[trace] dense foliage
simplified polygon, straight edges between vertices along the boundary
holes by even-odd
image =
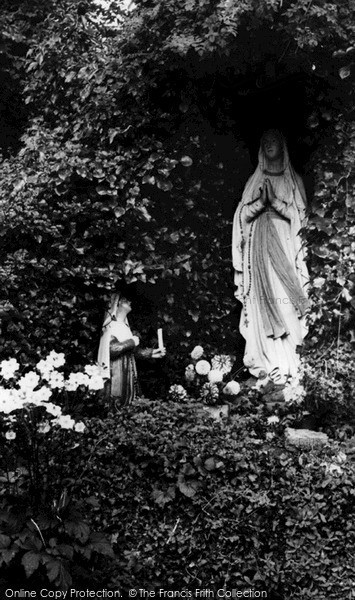
[[[50,2],[5,0],[0,8],[1,68],[4,84],[0,97],[6,137],[0,169],[1,228],[0,302],[11,302],[10,310],[1,309],[0,353],[30,364],[53,348],[65,351],[72,363],[83,364],[95,356],[104,304],[118,279],[136,284],[138,294],[132,319],[151,342],[159,324],[170,352],[165,371],[172,383],[181,383],[172,373],[184,374],[186,350],[201,342],[208,352],[243,354],[237,331],[238,313],[233,295],[230,243],[233,212],[252,167],[261,131],[270,125],[278,125],[286,134],[294,163],[305,177],[311,204],[307,232],[313,301],[305,409],[323,414],[333,434],[339,421],[349,417],[354,377],[350,365],[354,335],[354,173],[355,141],[353,120],[354,92],[352,84],[354,26],[350,2],[290,1],[139,0],[127,15],[114,1],[104,8],[92,1],[54,0]],[[24,437],[3,437],[0,556],[7,583],[21,572],[28,585],[41,586],[47,577],[55,587],[106,581],[114,588],[149,585],[205,587],[230,585],[267,590],[273,598],[340,599],[353,592],[353,489],[352,440],[307,453],[286,446],[282,426],[296,421],[291,410],[284,422],[269,428],[259,395],[238,402],[229,421],[206,421],[196,402],[139,402],[120,415],[88,419],[84,444],[65,439],[61,433],[35,435],[44,480],[34,490],[48,493],[31,505]],[[101,534],[91,533],[99,528],[111,537],[116,556]],[[343,440],[353,433],[351,428],[340,433]]]
[[[315,191],[308,234],[311,272],[316,276],[313,288],[314,306],[312,318],[317,341],[328,338],[330,330],[345,335],[352,328],[354,237],[353,175],[354,137],[352,128],[351,43],[354,30],[349,2],[229,2],[141,1],[126,16],[111,2],[104,9],[93,3],[64,0],[33,11],[26,22],[27,3],[5,4],[2,11],[11,34],[6,35],[9,70],[21,81],[27,114],[27,125],[23,124],[19,150],[1,163],[2,232],[1,298],[10,300],[19,312],[3,329],[2,353],[22,352],[28,357],[58,346],[79,363],[84,355],[94,356],[98,341],[101,315],[107,295],[120,276],[137,283],[143,301],[136,306],[135,324],[152,335],[157,324],[163,324],[171,356],[186,348],[191,338],[215,349],[238,352],[238,311],[234,302],[230,253],[231,222],[236,203],[251,168],[261,129],[274,122],[286,131],[297,165],[304,171]],[[16,39],[29,48],[20,61]],[[120,13],[124,26],[111,22]]]
[[[69,556],[63,557],[60,553],[82,548],[82,556],[90,560],[90,550],[109,553],[107,545],[94,547],[95,535],[90,541],[88,527],[103,530],[111,539],[115,553],[104,564],[91,561],[91,587],[95,586],[99,568],[101,585],[124,591],[132,587],[152,589],[162,586],[166,589],[227,588],[267,590],[269,598],[341,599],[351,593],[355,565],[351,558],[355,535],[353,513],[354,466],[352,461],[353,443],[343,444],[335,442],[324,448],[304,451],[288,446],[284,439],[283,430],[289,419],[268,423],[266,410],[256,392],[232,407],[230,419],[216,422],[208,417],[199,403],[153,402],[141,400],[119,416],[86,420],[88,429],[81,444],[74,449],[72,444],[61,451],[61,466],[68,474],[63,481],[72,503],[85,503],[88,522],[85,526],[79,523],[77,531],[68,529],[74,539],[64,542],[58,532],[53,534],[47,517],[38,517],[43,536],[47,541],[52,534],[57,543],[51,542],[57,560],[64,560],[73,577],[73,586],[85,585],[85,569]],[[32,556],[40,558],[52,549],[43,550],[39,533],[32,524]],[[70,503],[56,508],[64,522],[57,527],[67,528],[65,519],[70,520]],[[17,545],[17,555],[11,559],[15,563],[24,553],[24,544]],[[29,581],[33,587],[41,580],[39,570]],[[14,526],[8,537],[17,539]]]

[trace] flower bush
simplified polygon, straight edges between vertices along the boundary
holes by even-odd
[[[333,344],[327,347],[322,346],[305,355],[302,359],[298,375],[288,381],[283,392],[287,409],[297,420],[309,415],[309,420],[313,427],[327,429],[329,433],[334,434],[343,427],[355,433],[355,405],[353,391],[355,384],[355,375],[353,367],[353,349],[350,343],[338,343],[337,347]]]
[[[254,390],[255,398],[250,394],[247,411],[241,415],[239,405],[232,405],[229,419],[214,423],[202,408],[196,419],[196,402],[190,398],[183,404],[139,399],[125,411],[105,420],[92,419],[87,435],[91,445],[97,444],[97,449],[86,466],[84,484],[76,487],[82,498],[92,497],[100,503],[100,510],[94,501],[89,510],[92,527],[102,526],[111,537],[118,561],[105,565],[102,575],[113,589],[118,588],[124,593],[133,587],[155,589],[162,587],[195,589],[197,580],[199,588],[218,589],[225,585],[231,588],[265,590],[270,598],[296,600],[313,598],[324,600],[350,597],[353,589],[354,564],[348,559],[352,554],[355,534],[353,492],[355,481],[355,467],[351,456],[355,449],[333,441],[326,447],[307,451],[289,446],[283,435],[285,420],[274,415],[269,420]],[[64,463],[74,478],[80,474],[80,465],[86,458],[82,448],[82,461],[67,453]]]
[[[85,366],[85,373],[71,373],[66,380],[64,374],[57,370],[65,365],[65,354],[52,351],[46,358],[39,361],[33,370],[28,371],[22,375],[19,370],[20,366],[16,359],[3,360],[0,364],[0,374],[2,381],[0,388],[0,414],[10,415],[18,410],[17,419],[24,423],[27,418],[33,419],[33,412],[37,409],[43,409],[40,414],[47,419],[47,423],[53,426],[57,425],[64,429],[73,429],[78,432],[83,432],[83,423],[77,423],[68,415],[63,415],[61,405],[49,401],[53,394],[58,391],[69,392],[75,392],[79,387],[84,386],[91,390],[103,389],[104,381],[97,366],[93,365]],[[5,418],[5,422],[13,425],[17,420]],[[42,427],[42,421],[39,421],[38,426]],[[6,439],[14,439],[15,434],[10,437]]]
[[[208,405],[215,405],[224,401],[222,394],[231,395],[239,395],[240,387],[236,381],[232,380],[226,384],[226,377],[230,375],[233,364],[233,356],[225,354],[214,355],[210,360],[203,358],[205,352],[202,346],[199,345],[194,347],[190,354],[191,360],[185,369],[185,380],[188,391],[193,397],[198,398]]]
[[[0,388],[0,478],[2,485],[0,496],[0,565],[8,580],[16,573],[16,584],[28,578],[26,585],[43,585],[46,581],[59,588],[66,589],[72,584],[77,569],[88,576],[94,564],[99,565],[98,555],[113,556],[112,550],[104,535],[92,532],[82,515],[86,508],[85,500],[79,503],[70,495],[70,476],[63,466],[63,454],[66,450],[73,454],[80,444],[78,435],[86,432],[85,422],[75,420],[67,411],[70,406],[76,407],[72,397],[85,393],[87,401],[90,394],[102,388],[104,383],[96,365],[85,366],[84,373],[71,373],[67,376],[59,370],[65,366],[64,354],[52,351],[46,358],[39,361],[31,370],[28,365],[23,373],[16,359],[3,360],[0,364],[1,383]]]

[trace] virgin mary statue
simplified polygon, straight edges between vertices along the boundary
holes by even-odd
[[[301,345],[307,331],[305,317],[308,304],[307,293],[308,274],[300,232],[305,223],[306,199],[303,183],[290,164],[286,143],[282,135],[277,130],[268,130],[262,137],[259,151],[257,168],[247,182],[239,205],[235,213],[233,225],[232,251],[236,290],[235,296],[243,305],[240,321],[240,332],[246,341],[244,363],[252,375],[262,378],[268,376],[276,383],[284,383],[288,376],[296,376],[299,362],[297,346]]]

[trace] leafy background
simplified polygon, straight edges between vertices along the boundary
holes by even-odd
[[[104,308],[113,287],[122,276],[137,289],[133,320],[147,345],[155,342],[156,327],[162,325],[169,355],[158,377],[150,364],[146,384],[149,397],[159,396],[159,401],[140,400],[122,415],[97,417],[103,406],[95,405],[82,443],[53,437],[40,443],[43,484],[43,503],[30,507],[25,473],[12,464],[15,481],[6,479],[0,506],[0,556],[7,575],[30,586],[50,582],[60,588],[73,584],[101,585],[103,576],[111,587],[149,584],[208,587],[213,572],[215,585],[265,586],[275,598],[342,598],[353,593],[353,464],[349,457],[335,478],[326,469],[344,448],[337,440],[324,450],[304,453],[286,446],[282,426],[274,441],[268,434],[260,398],[232,409],[231,421],[215,423],[196,416],[196,403],[163,403],[164,389],[182,373],[187,352],[199,342],[210,352],[233,352],[240,365],[244,348],[238,332],[239,309],[234,299],[230,249],[232,217],[246,180],[254,167],[260,135],[265,127],[278,125],[287,136],[293,163],[304,177],[310,203],[309,223],[305,232],[311,276],[311,328],[304,351],[310,366],[307,400],[346,447],[351,458],[353,428],[336,429],[353,414],[354,258],[354,27],[350,2],[247,0],[238,3],[185,0],[139,0],[129,13],[113,1],[104,8],[93,2],[3,0],[0,10],[1,132],[3,157],[0,166],[0,301],[10,301],[14,308],[1,322],[0,357],[16,356],[23,366],[54,349],[65,352],[71,367],[95,360]],[[1,437],[5,460],[26,459],[24,441],[19,434],[15,441]],[[115,552],[110,547],[97,529],[109,536]],[[32,518],[39,524],[45,543],[41,540]],[[324,563],[331,574],[324,578]]]
[[[1,91],[7,129],[1,172],[1,296],[14,304],[18,315],[5,327],[0,341],[2,353],[30,358],[54,347],[65,351],[73,363],[81,363],[83,356],[95,359],[104,304],[118,277],[136,283],[138,294],[133,324],[144,333],[146,343],[154,342],[156,326],[163,326],[170,357],[166,369],[174,369],[184,349],[197,342],[236,353],[240,362],[244,347],[237,330],[239,308],[234,301],[230,252],[231,225],[235,207],[255,161],[260,132],[269,125],[281,126],[288,138],[293,162],[304,176],[311,201],[310,222],[306,230],[314,300],[309,344],[330,340],[329,333],[353,339],[354,179],[353,81],[353,26],[349,3],[291,2],[193,2],[139,2],[127,14],[113,1],[104,8],[90,2],[63,1],[54,3],[7,3],[3,4],[2,68],[16,93]],[[112,23],[121,10],[124,27]]]

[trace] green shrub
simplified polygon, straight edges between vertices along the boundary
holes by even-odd
[[[354,351],[351,344],[338,342],[338,344],[334,343],[326,346],[322,345],[309,351],[304,358],[305,369],[303,377],[303,384],[305,391],[305,399],[300,408],[304,411],[308,411],[318,425],[334,434],[339,428],[344,427],[355,432],[355,402],[354,398],[355,378],[353,363]]]
[[[115,571],[110,565],[105,574],[111,585],[122,588],[155,586],[224,587],[267,589],[271,598],[295,598],[340,599],[351,593],[355,566],[351,559],[355,530],[353,523],[355,468],[339,444],[334,442],[321,450],[304,452],[285,445],[282,422],[268,425],[266,412],[258,397],[250,397],[247,414],[241,415],[237,408],[232,406],[230,419],[217,422],[208,417],[200,404],[191,401],[183,403],[138,401],[124,412],[106,419],[91,419],[80,465],[87,460],[76,491],[78,497],[94,497],[97,503],[91,510],[91,523],[111,536],[117,556]],[[70,458],[68,453],[69,484],[74,487],[79,456]],[[87,459],[88,447],[92,451]],[[328,566],[325,577],[324,564]]]

